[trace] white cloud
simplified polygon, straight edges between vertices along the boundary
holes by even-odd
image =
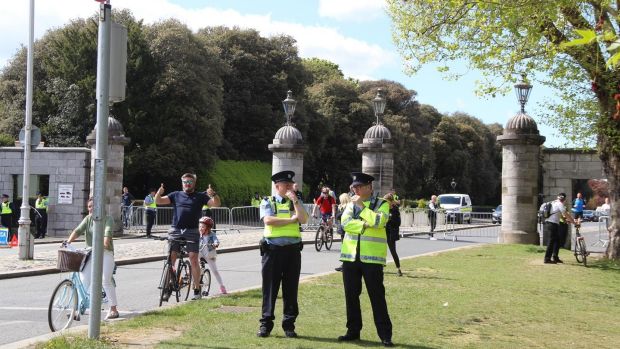
[[[351,21],[364,21],[369,19],[373,19],[384,12],[384,0],[319,0],[319,15],[322,17],[327,17],[342,21],[346,20]]]
[[[145,23],[152,23],[168,18],[177,18],[193,30],[209,26],[237,26],[243,28],[253,28],[259,31],[261,35],[268,36],[284,33],[293,36],[297,41],[301,57],[317,57],[329,60],[339,65],[346,76],[363,79],[373,75],[382,67],[398,62],[395,54],[377,45],[344,35],[335,28],[317,25],[307,25],[273,20],[270,15],[243,14],[233,10],[220,10],[208,7],[187,9],[164,0],[113,0],[112,4],[113,8],[129,8],[136,18],[144,19]],[[73,18],[90,16],[98,11],[98,2],[83,0],[64,0],[61,7],[58,2],[48,1],[38,1],[35,6],[35,34],[38,38],[48,29],[61,26]],[[26,45],[28,32],[28,1],[18,1],[19,6],[5,7],[9,12],[8,20],[0,23],[0,31],[9,34],[0,44],[0,66],[4,66],[19,47],[20,43]],[[358,2],[366,5],[357,8],[367,8],[378,1],[363,0]],[[335,6],[330,13],[335,13]]]

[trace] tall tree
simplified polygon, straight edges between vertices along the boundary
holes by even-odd
[[[283,35],[267,38],[261,37],[257,30],[221,27],[210,27],[199,30],[198,35],[207,45],[217,48],[220,58],[227,66],[223,72],[224,92],[222,111],[225,118],[223,143],[219,151],[220,158],[235,159],[269,160],[271,155],[266,146],[271,143],[276,130],[282,126],[284,121],[281,101],[285,98],[287,90],[293,90],[294,98],[299,100],[302,94],[305,76],[293,37]],[[296,113],[295,121],[302,121],[302,115]]]
[[[610,232],[611,241],[605,254],[610,258],[620,260],[620,116],[615,118],[616,104],[614,97],[619,91],[620,75],[615,67],[606,64],[614,45],[613,40],[589,40],[582,46],[560,46],[577,36],[575,30],[592,30],[610,38],[617,37],[619,3],[611,0],[501,1],[466,0],[444,1],[438,0],[416,1],[388,0],[388,11],[394,23],[395,37],[403,55],[410,64],[410,73],[415,72],[420,66],[430,62],[441,62],[445,71],[450,73],[450,62],[463,58],[474,68],[481,70],[489,78],[481,84],[480,93],[494,94],[508,87],[506,83],[514,81],[516,74],[527,73],[531,79],[539,78],[540,82],[556,89],[561,98],[559,104],[549,104],[551,124],[563,125],[572,139],[580,140],[589,129],[596,135],[598,150],[609,182],[612,205]],[[577,123],[579,128],[570,128]]]

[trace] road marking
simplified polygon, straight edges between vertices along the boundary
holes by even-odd
[[[0,307],[0,310],[39,310],[48,310],[48,307]]]
[[[8,322],[0,323],[0,326],[14,325],[18,324],[31,323],[35,323],[35,321],[28,321],[22,320],[24,321],[12,321]]]

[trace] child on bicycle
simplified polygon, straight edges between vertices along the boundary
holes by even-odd
[[[200,258],[205,260],[220,286],[220,292],[227,295],[227,291],[224,285],[216,264],[216,258],[217,254],[216,250],[219,246],[219,240],[215,232],[212,230],[214,223],[213,219],[207,216],[204,216],[199,221],[200,243]]]

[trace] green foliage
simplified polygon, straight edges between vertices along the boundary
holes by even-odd
[[[222,206],[230,207],[243,206],[250,205],[250,198],[257,191],[261,197],[271,195],[271,164],[257,161],[243,161],[221,160],[216,162],[212,169],[208,170],[201,170],[198,174],[198,181],[197,188],[200,190],[206,189],[210,183],[217,192],[221,196]]]
[[[417,202],[417,208],[422,208],[422,209],[427,207],[427,202],[426,200],[422,198],[423,199],[418,199]]]
[[[15,139],[11,136],[7,134],[1,133],[0,134],[0,146],[13,146],[14,144]]]

